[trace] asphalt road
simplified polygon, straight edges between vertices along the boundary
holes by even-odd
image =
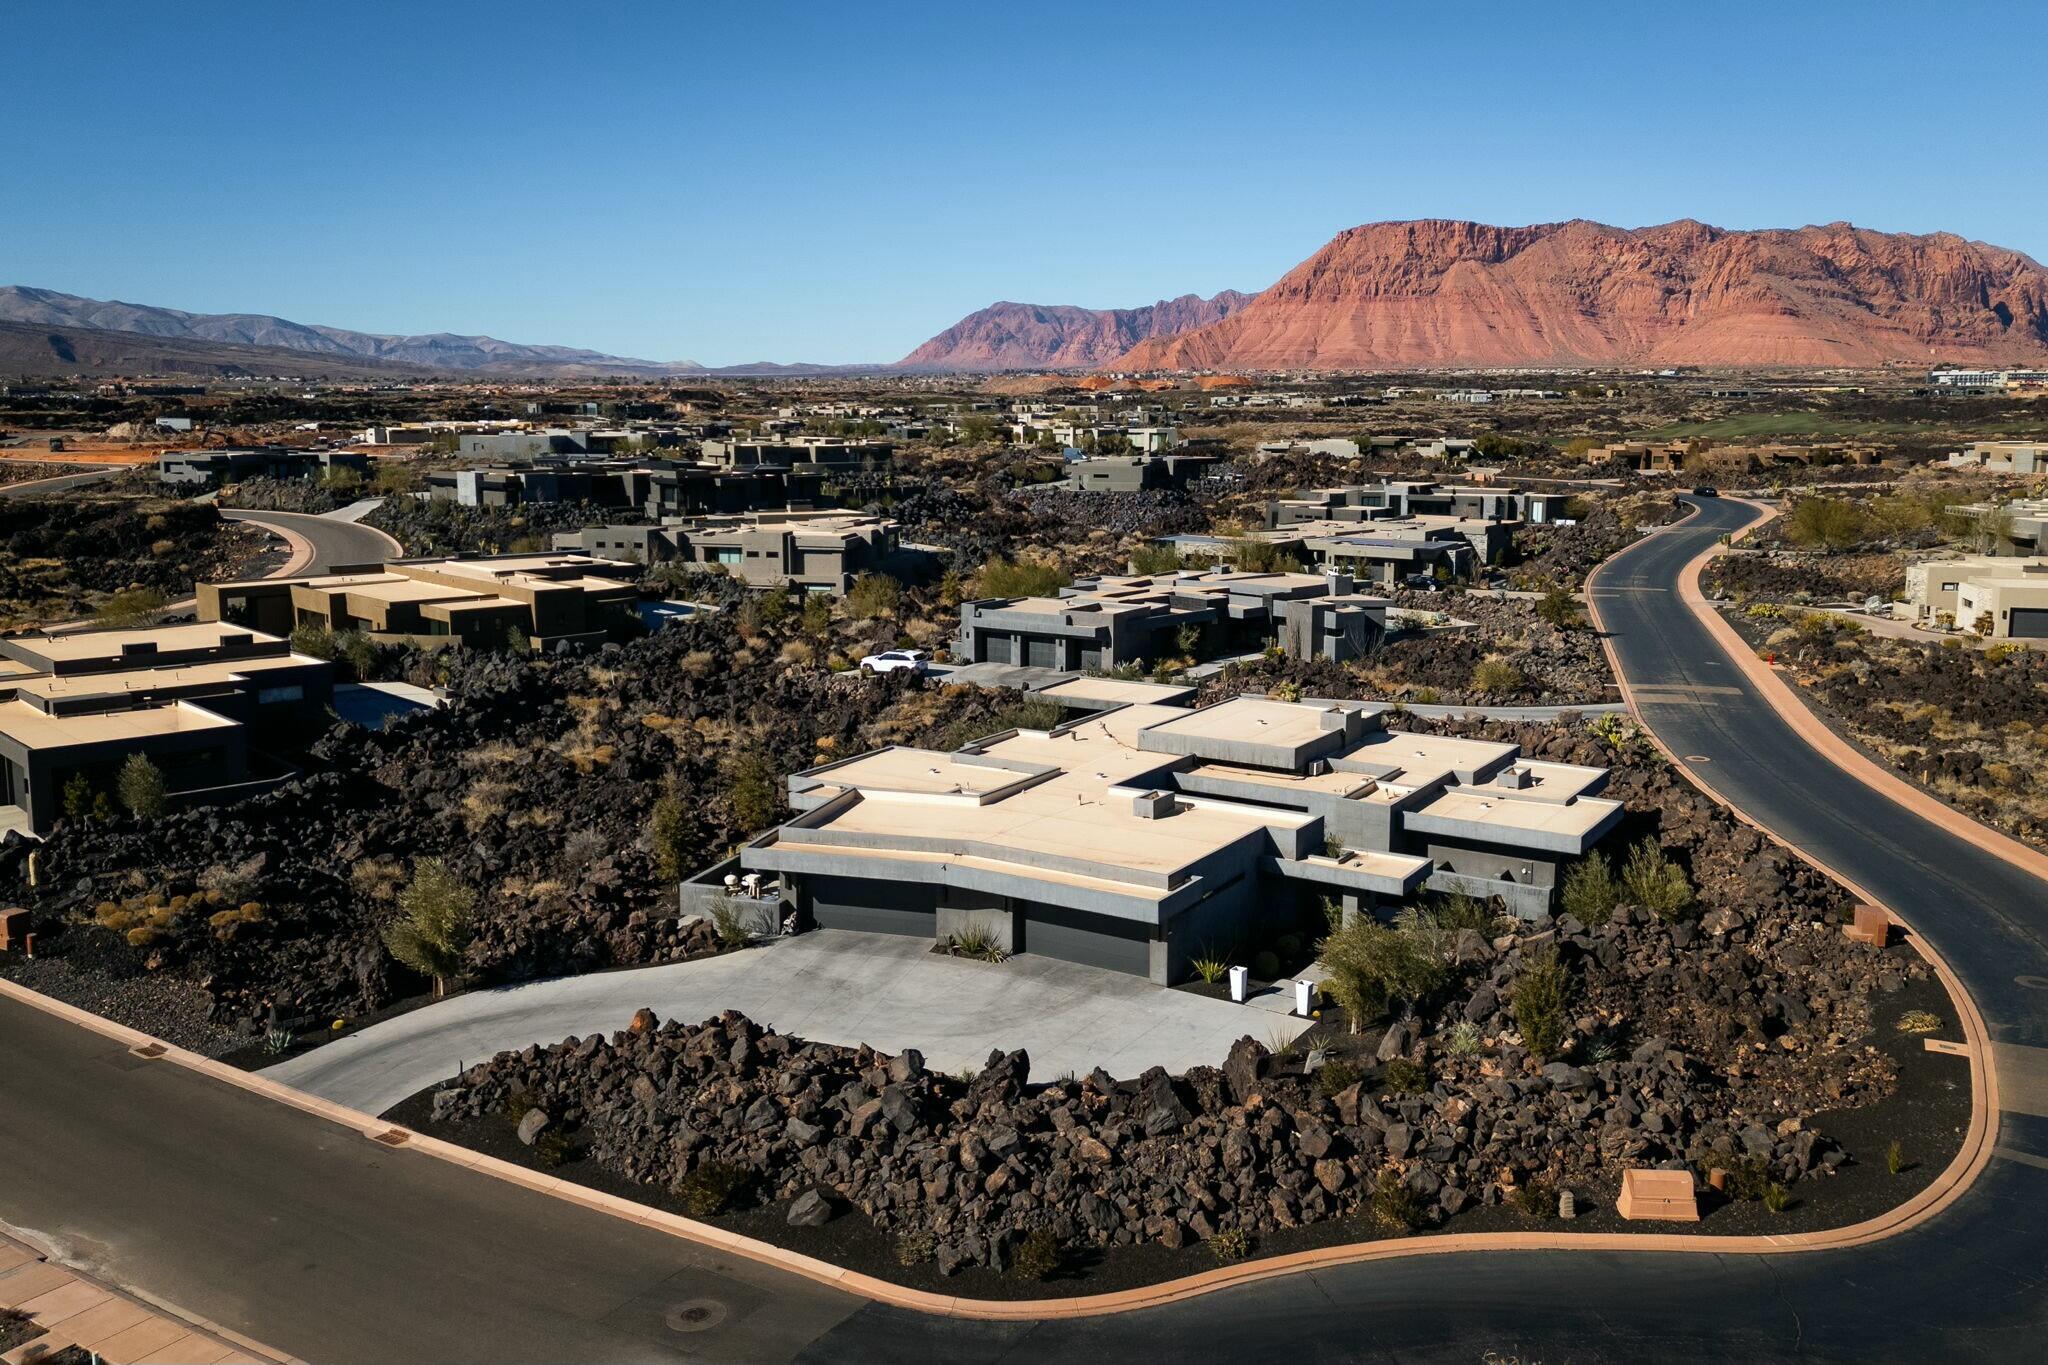
[[[325,573],[342,566],[379,564],[401,552],[396,542],[382,531],[353,522],[316,515],[223,508],[220,514],[227,519],[279,527],[297,534],[311,543],[316,554],[306,573]]]
[[[564,1361],[610,1359],[1013,1362],[1132,1358],[1165,1361],[2003,1361],[2038,1357],[2048,1310],[2048,1089],[2014,1084],[1998,1126],[1999,1154],[1962,1198],[1918,1229],[1859,1250],[1764,1257],[1557,1252],[1416,1257],[1297,1276],[1138,1314],[1065,1322],[994,1324],[932,1318],[869,1305],[696,1251],[686,1244],[401,1152],[175,1068],[137,1061],[95,1035],[0,1002],[0,1218],[57,1239],[109,1278],[156,1293],[278,1348],[317,1361]],[[1631,684],[1652,689],[1647,721],[1681,753],[1699,755],[1727,795],[1895,904],[1927,933],[1967,982],[2001,1043],[2001,1083],[2030,1076],[2048,1005],[2047,887],[1844,780],[1769,711],[1675,598],[1677,568],[1747,510],[1712,504],[1699,520],[1651,536],[1603,573],[1594,588]],[[674,1332],[664,1315],[700,1296],[723,1306],[724,1321],[707,1333]]]
[[[95,467],[83,472],[12,484],[0,485],[0,497],[15,498],[54,493],[108,480],[127,472],[127,466]]]

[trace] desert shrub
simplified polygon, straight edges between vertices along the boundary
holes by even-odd
[[[1481,1036],[1478,1026],[1470,1020],[1462,1020],[1455,1023],[1445,1036],[1444,1046],[1447,1052],[1454,1056],[1468,1056],[1477,1052],[1481,1045]]]
[[[167,600],[162,592],[144,587],[129,589],[112,594],[96,609],[95,618],[101,625],[116,626],[133,626],[145,623],[165,607]]]
[[[1831,550],[1842,550],[1858,542],[1866,534],[1867,521],[1860,508],[1848,500],[1806,496],[1796,502],[1786,520],[1785,534],[1792,543],[1803,546],[1819,546]]]
[[[1909,1164],[1904,1154],[1902,1144],[1897,1140],[1892,1140],[1887,1147],[1885,1161],[1887,1172],[1895,1176],[1901,1174],[1907,1169]]]
[[[1318,1091],[1326,1097],[1333,1097],[1357,1083],[1361,1079],[1356,1066],[1341,1060],[1331,1060],[1324,1063],[1314,1072]]]
[[[1242,1228],[1227,1228],[1219,1231],[1208,1239],[1206,1244],[1217,1261],[1227,1264],[1244,1260],[1250,1254],[1253,1245],[1250,1233]]]
[[[728,801],[734,822],[743,830],[758,830],[770,823],[777,804],[773,771],[759,749],[748,747],[737,754],[727,765]]]
[[[984,563],[975,576],[970,592],[977,598],[1052,596],[1072,583],[1071,574],[1056,565],[1042,562],[995,557]]]
[[[1275,979],[1280,975],[1281,967],[1277,955],[1269,950],[1262,950],[1255,955],[1251,967],[1253,976],[1261,980],[1270,981]]]
[[[1790,1207],[1792,1201],[1789,1189],[1782,1183],[1773,1181],[1766,1184],[1760,1199],[1766,1210],[1773,1214],[1782,1213]]]
[[[1558,960],[1554,949],[1529,954],[1511,988],[1510,1005],[1518,1029],[1530,1051],[1541,1057],[1553,1056],[1562,1042],[1566,1025],[1570,981],[1566,970]]]
[[[1144,546],[1134,551],[1129,559],[1130,571],[1134,574],[1162,574],[1175,572],[1183,567],[1183,558],[1179,551],[1170,546]]]
[[[1296,557],[1283,551],[1276,543],[1247,537],[1231,540],[1229,554],[1230,565],[1235,571],[1266,573],[1300,573],[1304,568]]]
[[[1694,892],[1684,870],[1668,858],[1654,840],[1646,836],[1633,847],[1621,875],[1622,898],[1649,909],[1659,920],[1672,921],[1682,917],[1694,905]]]
[[[1059,1270],[1064,1250],[1059,1238],[1050,1228],[1040,1227],[1027,1234],[1012,1254],[1010,1272],[1018,1278],[1042,1281],[1050,1278]]]
[[[1380,924],[1369,916],[1360,915],[1349,925],[1334,930],[1319,946],[1319,957],[1327,973],[1323,988],[1348,1012],[1353,1032],[1362,1032],[1367,1023],[1384,1016],[1395,1003],[1417,1004],[1442,985],[1448,974],[1447,965],[1416,932]]]
[[[1387,1230],[1399,1234],[1414,1233],[1424,1224],[1424,1209],[1420,1196],[1403,1182],[1398,1172],[1390,1169],[1380,1172],[1370,1197],[1369,1206],[1374,1221]]]
[[[1223,979],[1227,973],[1230,965],[1228,956],[1206,953],[1190,961],[1190,966],[1198,978],[1208,984],[1214,984]]]
[[[1536,611],[1538,617],[1560,630],[1571,630],[1579,628],[1584,622],[1578,603],[1567,589],[1560,585],[1552,585],[1537,602]]]
[[[122,805],[138,819],[154,819],[162,815],[166,807],[167,787],[163,773],[146,755],[136,753],[130,755],[119,771],[117,788]]]
[[[1493,927],[1496,917],[1489,905],[1463,892],[1454,891],[1440,896],[1431,904],[1418,910],[1418,916],[1438,930],[1453,934],[1466,928],[1485,933]]]
[[[864,573],[857,577],[845,597],[847,610],[856,620],[870,620],[882,617],[894,617],[900,608],[901,588],[895,579],[884,574]]]
[[[750,1181],[750,1173],[743,1167],[720,1161],[713,1160],[704,1162],[675,1181],[672,1189],[692,1217],[710,1217],[731,1208]]]
[[[749,943],[751,937],[747,931],[738,908],[727,899],[720,897],[712,899],[709,914],[718,942],[723,949],[732,950],[744,947]]]
[[[1396,1058],[1387,1062],[1382,1069],[1382,1081],[1384,1090],[1396,1094],[1417,1094],[1428,1087],[1429,1080],[1426,1069],[1418,1062],[1405,1058]]]
[[[1940,1017],[1929,1011],[1921,1010],[1910,1010],[1901,1015],[1896,1024],[1896,1028],[1902,1032],[1922,1034],[1935,1032],[1942,1028],[1943,1022]]]
[[[1557,1195],[1555,1189],[1546,1182],[1531,1180],[1516,1187],[1511,1196],[1511,1201],[1516,1209],[1525,1216],[1534,1220],[1547,1219],[1555,1214],[1557,1207]]]
[[[1727,1190],[1731,1197],[1747,1201],[1761,1200],[1772,1182],[1768,1161],[1760,1156],[1746,1156],[1731,1162],[1726,1168],[1728,1172]]]
[[[1006,960],[1007,955],[993,934],[979,926],[971,925],[950,937],[950,949],[953,954],[975,960],[998,963]]]
[[[1587,926],[1598,926],[1609,922],[1619,899],[1619,892],[1605,855],[1595,851],[1572,867],[1566,874],[1561,893],[1561,908]]]
[[[936,1252],[937,1240],[931,1232],[919,1229],[902,1232],[895,1240],[894,1249],[895,1257],[899,1265],[908,1268],[929,1262]]]
[[[1486,695],[1501,695],[1511,693],[1523,687],[1525,679],[1520,669],[1504,659],[1485,659],[1474,668],[1471,680],[1472,689]]]
[[[541,1166],[552,1169],[563,1165],[574,1153],[574,1143],[567,1133],[560,1128],[550,1127],[538,1136],[533,1146],[535,1157]]]

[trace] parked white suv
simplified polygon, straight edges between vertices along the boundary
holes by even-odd
[[[929,670],[930,656],[926,651],[915,649],[897,649],[863,657],[858,664],[862,670],[878,674],[884,674],[906,670],[921,674]]]

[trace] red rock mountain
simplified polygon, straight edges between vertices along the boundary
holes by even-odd
[[[1095,310],[1063,305],[1050,306],[1000,302],[974,313],[926,342],[898,363],[897,368],[940,371],[986,371],[1101,367],[1142,341],[1202,327],[1228,317],[1251,301],[1251,296],[1227,290],[1207,299],[1191,294],[1133,309]]]
[[[1735,231],[1684,221],[1631,231],[1586,221],[1518,227],[1424,219],[1348,229],[1231,317],[1193,331],[1141,341],[1108,367],[1120,370],[1181,369],[1225,370],[1410,368],[1443,365],[1524,366],[1632,363],[1747,366],[1872,365],[1887,362],[2038,360],[2048,355],[2048,271],[2024,254],[1949,235],[1886,234],[1839,223],[1784,230]]]

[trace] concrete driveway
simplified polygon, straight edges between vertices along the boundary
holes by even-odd
[[[866,1043],[888,1053],[916,1046],[937,1069],[979,1068],[993,1049],[1027,1049],[1035,1081],[1102,1068],[1123,1079],[1157,1064],[1175,1072],[1200,1064],[1220,1064],[1234,1040],[1248,1033],[1270,1046],[1298,1035],[1308,1022],[1270,1011],[1166,990],[1134,977],[1030,955],[988,965],[931,954],[929,940],[822,929],[713,959],[548,981],[463,995],[389,1020],[265,1070],[272,1079],[373,1114],[499,1051],[625,1028],[636,1008],[650,1007],[665,1020],[702,1021],[730,1008],[783,1032],[834,1044]]]

